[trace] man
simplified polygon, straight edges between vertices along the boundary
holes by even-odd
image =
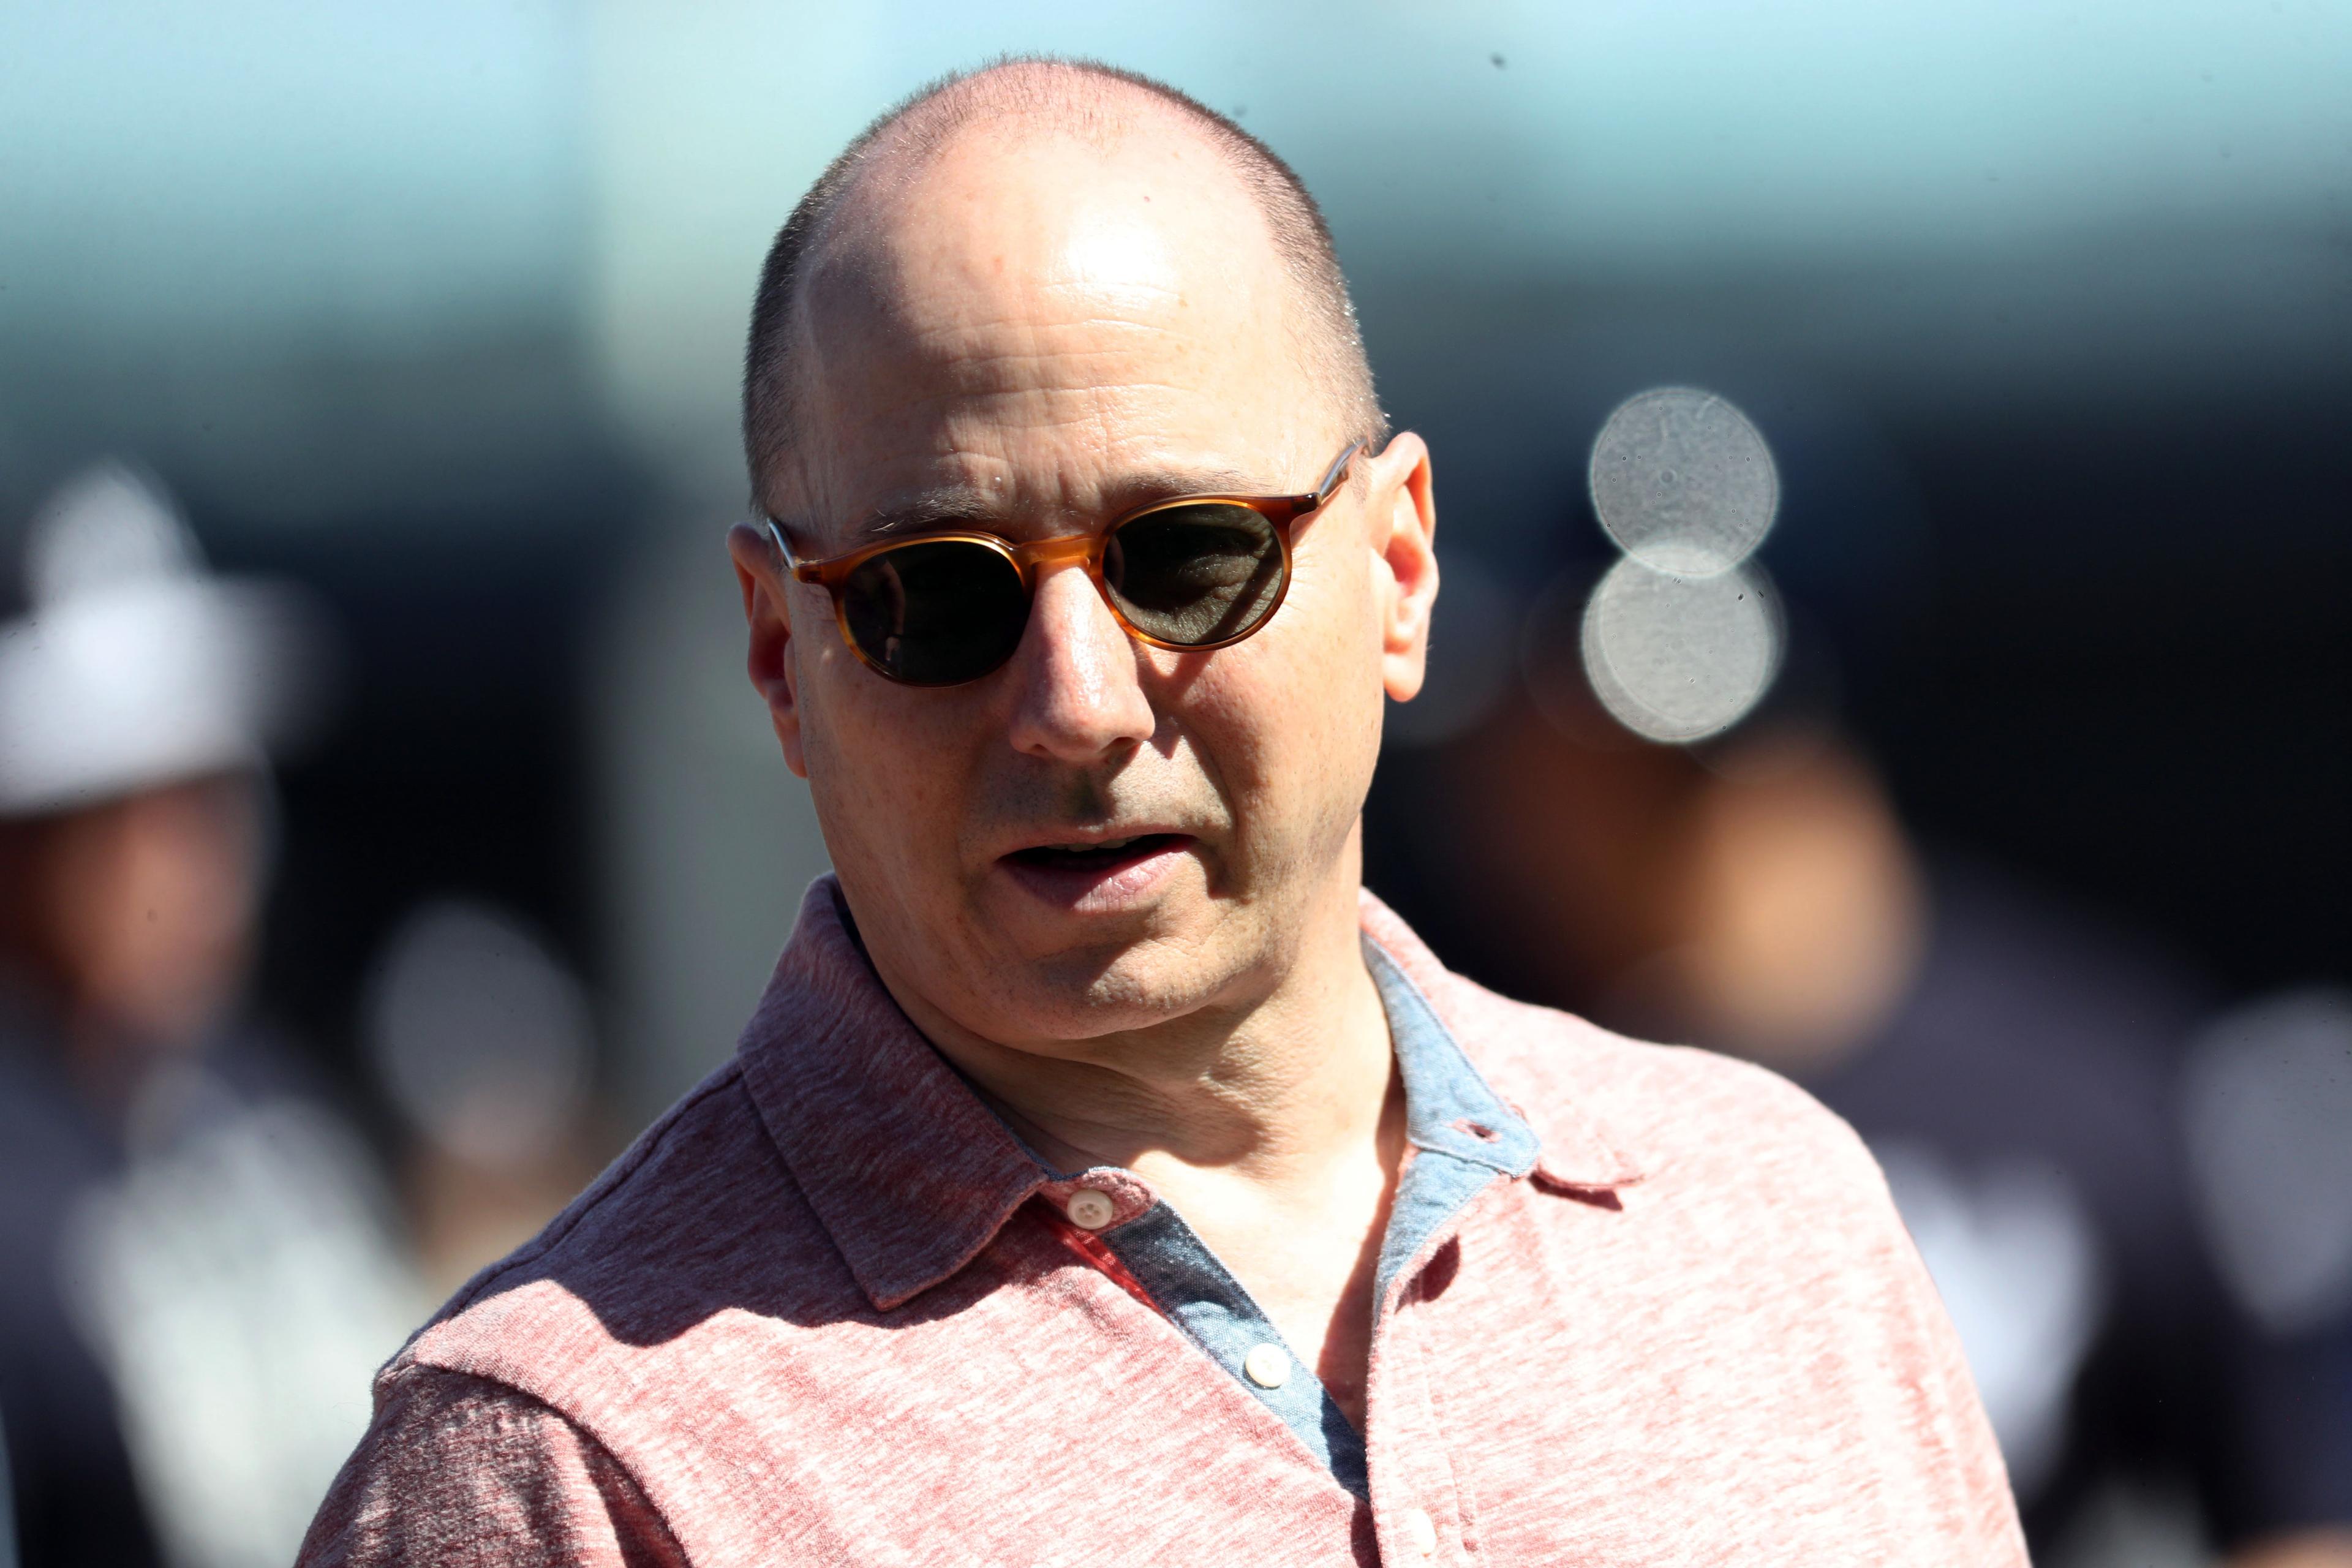
[[[832,855],[735,1060],[671,1113],[534,1245],[474,1281],[380,1377],[377,1421],[312,1528],[308,1562],[1217,1563],[2021,1562],[2014,1510],[1953,1338],[1865,1152],[1845,1130],[1782,1081],[1719,1058],[1633,1045],[1456,981],[1360,884],[1360,827],[1384,700],[1416,691],[1436,579],[1430,457],[1412,435],[1387,438],[1327,233],[1296,176],[1234,126],[1165,89],[1098,68],[1023,61],[946,83],[878,122],[817,183],[771,252],[750,337],[745,430],[761,526],[733,532],[755,683],[791,767],[809,780]]]
[[[131,469],[103,464],[65,484],[34,522],[26,551],[27,612],[0,626],[0,1421],[5,1427],[7,1514],[25,1564],[176,1563],[224,1568],[281,1563],[297,1546],[338,1453],[368,1417],[352,1380],[398,1342],[418,1303],[376,1210],[373,1175],[357,1141],[305,1090],[299,1071],[237,1015],[266,880],[269,799],[261,758],[299,726],[312,654],[302,602],[280,585],[212,577],[166,497]]]

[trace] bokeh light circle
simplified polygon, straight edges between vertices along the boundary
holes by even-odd
[[[1747,715],[1769,689],[1780,664],[1785,639],[1779,608],[1762,574],[1738,568],[1692,577],[1658,571],[1630,556],[1617,563],[1597,584],[1586,605],[1581,626],[1581,660],[1594,694],[1618,722],[1651,741],[1683,744],[1719,733]]]
[[[1614,410],[1593,442],[1588,472],[1591,499],[1601,527],[1626,554],[1657,571],[1694,579],[1726,572],[1746,559],[1764,540],[1777,513],[1780,489],[1776,467],[1763,436],[1739,410],[1714,393],[1672,385],[1639,393]]]

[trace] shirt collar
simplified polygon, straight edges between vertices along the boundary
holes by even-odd
[[[1422,991],[1369,932],[1361,942],[1367,965],[1380,992],[1406,1096],[1407,1139],[1415,1148],[1444,1152],[1517,1178],[1528,1174],[1538,1163],[1538,1140],[1523,1116],[1498,1097],[1472,1065]]]
[[[877,1309],[889,1310],[961,1269],[988,1244],[1010,1215],[1048,1176],[898,1007],[849,931],[835,879],[830,873],[811,884],[792,936],[737,1052],[748,1089],[783,1161],[863,1289]]]
[[[891,1310],[958,1271],[983,1249],[1017,1207],[1042,1190],[1067,1185],[1037,1163],[896,1005],[850,931],[835,878],[827,874],[809,887],[794,930],[738,1049],[747,1090],[785,1164],[866,1294],[878,1310]],[[1454,980],[1393,913],[1367,892],[1362,911],[1368,963],[1381,990],[1408,1093],[1408,1136],[1414,1144],[1573,1189],[1606,1189],[1638,1178],[1600,1131],[1574,1114],[1536,1120],[1496,1093],[1457,1042],[1446,1003]]]
[[[1366,943],[1389,958],[1394,975],[1408,984],[1478,1087],[1524,1122],[1536,1142],[1533,1175],[1551,1187],[1586,1193],[1610,1192],[1642,1181],[1642,1169],[1597,1117],[1555,1094],[1541,1096],[1534,1111],[1511,1097],[1517,1065],[1502,1059],[1513,1036],[1524,1034],[1522,1016],[1538,1011],[1499,997],[1451,973],[1400,917],[1367,889],[1360,894],[1360,920]],[[1392,1035],[1399,1029],[1397,1006],[1390,1005]],[[1381,980],[1382,968],[1373,965],[1375,980]]]

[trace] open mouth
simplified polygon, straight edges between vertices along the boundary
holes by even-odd
[[[1176,846],[1184,839],[1182,834],[1153,833],[1084,846],[1041,846],[1015,852],[1007,858],[1020,865],[1051,870],[1098,873],[1116,869]]]

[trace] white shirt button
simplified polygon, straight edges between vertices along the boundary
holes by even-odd
[[[1243,1370],[1251,1382],[1269,1390],[1278,1388],[1286,1383],[1291,1369],[1291,1359],[1282,1347],[1270,1343],[1261,1343],[1253,1347],[1244,1357]]]
[[[1066,1213],[1072,1223],[1088,1231],[1097,1231],[1109,1225],[1116,1216],[1116,1205],[1108,1194],[1097,1189],[1085,1188],[1075,1193],[1068,1201]]]
[[[1405,1510],[1401,1521],[1405,1537],[1415,1551],[1423,1557],[1434,1555],[1437,1544],[1436,1528],[1430,1515],[1420,1508]]]

